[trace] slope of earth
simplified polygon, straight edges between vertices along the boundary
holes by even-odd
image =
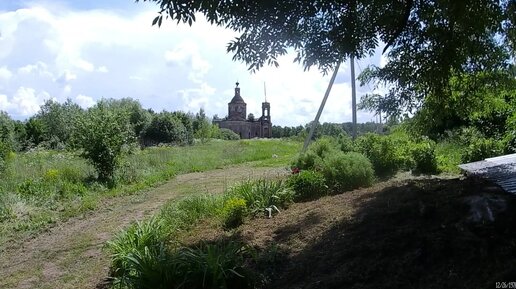
[[[295,204],[272,219],[256,219],[248,222],[235,231],[231,237],[256,247],[265,255],[271,267],[260,270],[267,277],[262,287],[270,288],[496,288],[496,282],[516,282],[516,197],[485,181],[474,179],[461,179],[419,178],[415,179],[394,180],[378,184],[371,188],[349,192],[311,202]],[[227,238],[229,234],[207,230],[204,236],[215,241]]]
[[[108,276],[109,258],[107,251],[103,249],[105,242],[121,229],[133,221],[140,220],[154,213],[167,201],[187,195],[197,193],[218,193],[236,182],[250,178],[276,177],[287,172],[283,168],[270,168],[251,167],[247,164],[200,173],[193,173],[180,175],[161,186],[136,195],[119,197],[108,200],[93,212],[57,225],[51,229],[29,240],[22,240],[15,244],[9,244],[5,247],[0,249],[0,288],[93,288]]]

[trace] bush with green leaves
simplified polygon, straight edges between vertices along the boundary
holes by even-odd
[[[224,205],[222,209],[222,214],[223,224],[225,228],[229,229],[238,227],[242,224],[247,214],[247,208],[246,201],[241,198],[235,198],[233,197],[225,200]]]
[[[395,159],[400,169],[405,170],[411,170],[415,165],[414,160],[412,155],[412,151],[417,143],[417,141],[422,141],[420,136],[416,137],[409,134],[406,129],[400,128],[394,128],[390,134],[385,136],[390,139],[390,141],[394,148],[395,152]]]
[[[314,200],[328,194],[328,186],[326,185],[324,176],[320,172],[308,170],[303,170],[296,174],[291,176],[287,181],[287,185],[293,189],[295,193],[294,196],[294,201],[305,201]]]
[[[353,152],[345,153],[339,152],[329,156],[324,160],[322,169],[321,171],[325,178],[326,183],[333,192],[340,192],[352,190],[358,188],[371,186],[374,180],[374,170],[372,165],[368,158],[359,153]]]
[[[323,163],[323,159],[327,156],[338,152],[338,145],[334,138],[324,137],[313,142],[305,153],[299,155],[297,159],[294,161],[293,166],[299,169],[304,170],[319,170]]]
[[[141,136],[141,135],[149,125],[151,121],[152,115],[149,111],[143,108],[139,101],[131,98],[124,98],[120,99],[108,99],[104,101],[110,110],[115,110],[119,111],[128,115],[128,119],[130,124],[133,129],[135,136]]]
[[[321,167],[323,160],[314,152],[310,150],[308,150],[308,151],[299,155],[295,160],[292,166],[301,170],[317,170]]]
[[[169,144],[179,144],[181,145],[189,143],[188,135],[188,131],[181,120],[176,114],[164,111],[160,113],[155,115],[143,134],[143,136],[146,142],[150,142],[152,144],[158,144],[162,143]]]
[[[33,144],[43,147],[53,149],[62,149],[68,146],[72,135],[75,129],[76,119],[80,117],[85,111],[77,104],[73,103],[71,99],[67,99],[63,104],[56,101],[49,99],[40,107],[40,111],[33,117],[40,122],[42,131],[40,136],[32,136],[34,142],[38,137],[42,137],[38,142]]]
[[[412,157],[414,161],[414,167],[413,172],[417,174],[434,174],[438,173],[437,157],[435,153],[436,143],[430,140],[426,140],[414,145],[412,152]]]
[[[224,140],[239,140],[240,138],[240,136],[231,130],[226,128],[220,128],[215,137],[216,138]]]
[[[317,156],[323,159],[328,155],[333,153],[337,151],[337,144],[334,138],[327,137],[323,137],[318,139],[310,146],[310,151],[314,152]]]
[[[337,141],[339,147],[342,152],[350,152],[355,150],[355,146],[353,142],[352,138],[347,135],[340,135]]]
[[[73,136],[73,143],[75,148],[79,150],[81,156],[90,162],[95,168],[98,174],[98,179],[103,182],[113,182],[115,170],[119,167],[122,158],[124,154],[124,148],[134,141],[134,132],[129,122],[128,115],[122,111],[110,109],[104,102],[101,102],[88,110],[84,117],[78,118]]]
[[[375,173],[379,176],[382,177],[390,176],[394,174],[405,165],[406,160],[400,157],[400,156],[397,152],[397,148],[391,138],[385,136],[381,136],[376,134],[369,133],[358,138],[356,144],[356,150],[366,156],[370,160],[373,165]]]
[[[472,141],[466,148],[462,157],[462,162],[471,162],[483,160],[486,158],[494,157],[503,154],[503,142],[492,139],[482,138],[477,138],[472,140]]]

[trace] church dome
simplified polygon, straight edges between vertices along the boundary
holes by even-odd
[[[230,100],[230,104],[241,103],[245,103],[243,99],[240,94],[240,88],[238,87],[239,83],[237,81],[235,89],[235,94],[231,101]]]

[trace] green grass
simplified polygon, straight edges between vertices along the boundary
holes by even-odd
[[[216,195],[204,195],[190,196],[180,200],[169,201],[157,215],[145,221],[133,224],[108,243],[108,247],[111,253],[112,267],[112,275],[115,288],[224,288],[230,285],[234,288],[244,288],[252,284],[252,279],[244,265],[244,255],[247,251],[246,247],[236,242],[212,244],[202,244],[192,247],[185,247],[179,243],[181,235],[187,233],[199,222],[208,218],[219,221],[220,225],[224,227],[228,204],[237,199],[242,201],[243,210],[256,213],[260,212],[264,213],[265,208],[272,205],[282,208],[292,201],[292,195],[282,180],[263,180],[247,181],[227,190],[224,194]]]
[[[79,215],[96,208],[102,199],[119,195],[131,194],[159,184],[178,174],[203,171],[220,168],[230,165],[248,162],[253,162],[253,164],[284,165],[299,151],[301,143],[281,140],[253,140],[227,141],[213,140],[205,144],[182,147],[153,147],[137,151],[125,158],[122,167],[115,173],[118,184],[115,188],[108,188],[95,181],[95,172],[92,166],[72,152],[38,151],[17,154],[12,159],[0,179],[0,246],[16,234],[29,234],[40,230],[55,222]],[[272,155],[279,155],[274,159]]]

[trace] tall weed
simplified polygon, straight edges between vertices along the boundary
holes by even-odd
[[[114,276],[124,276],[129,275],[135,264],[133,259],[135,255],[145,256],[149,257],[149,254],[154,253],[158,253],[164,241],[166,236],[168,236],[170,229],[160,218],[152,218],[143,222],[137,222],[132,225],[126,230],[116,236],[113,240],[108,242],[107,245],[111,253],[112,265],[115,270],[113,273]]]
[[[228,193],[229,196],[244,199],[249,210],[252,214],[256,215],[264,211],[264,209],[274,205],[280,208],[288,206],[293,200],[294,193],[290,188],[285,185],[283,181],[279,180],[270,180],[262,179],[260,180],[243,182],[239,185],[230,189]]]

